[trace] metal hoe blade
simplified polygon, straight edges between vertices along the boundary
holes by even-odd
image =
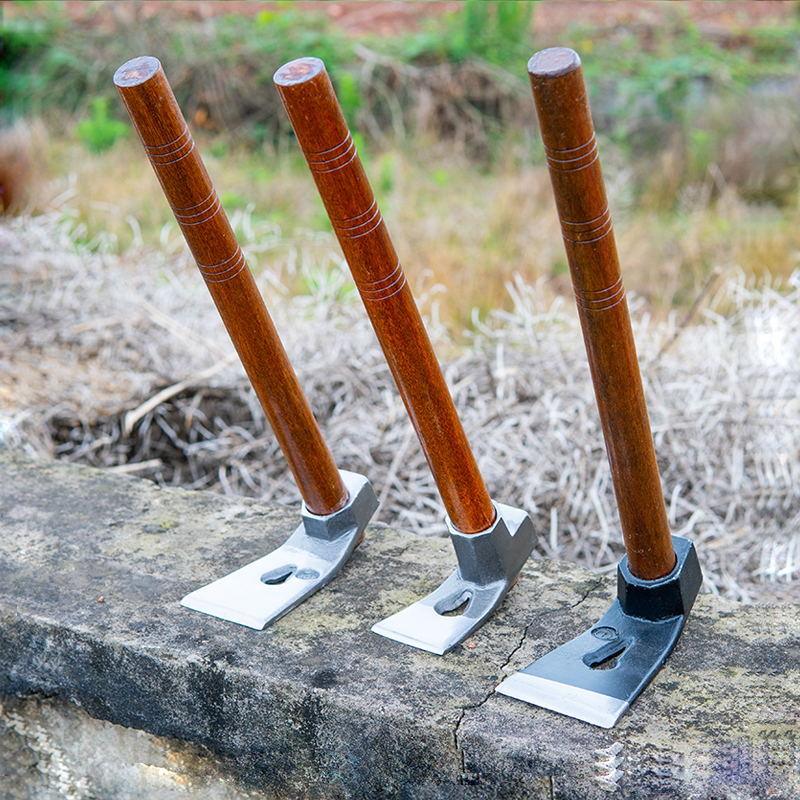
[[[533,547],[534,529],[530,517],[522,510],[495,502],[496,520],[488,530],[477,534],[464,534],[456,531],[448,519],[448,526],[457,557],[458,567],[437,590],[401,611],[374,625],[372,631],[396,641],[440,655],[447,653],[483,624],[500,604],[515,581]],[[463,607],[463,612],[451,616],[447,614]]]
[[[701,585],[702,575],[694,546],[686,539],[672,536],[678,563],[669,575],[657,581],[642,581],[632,575],[624,557],[618,567],[618,597],[603,617],[589,630],[509,677],[498,686],[496,692],[610,729],[652,679],[676,644]]]
[[[339,470],[349,494],[349,501],[341,510],[326,516],[317,516],[302,506],[302,522],[284,544],[267,555],[185,596],[180,602],[185,607],[259,630],[278,619],[328,583],[340,570],[350,556],[378,505],[377,499],[369,480],[360,474]]]

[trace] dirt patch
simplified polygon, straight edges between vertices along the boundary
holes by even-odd
[[[756,24],[780,23],[795,14],[795,4],[779,0],[747,0],[727,3],[709,0],[690,2],[623,0],[616,2],[581,2],[577,0],[537,3],[534,15],[533,31],[537,38],[555,37],[576,23],[606,28],[632,24],[657,28],[663,21],[665,14],[685,13],[706,32],[738,33]],[[291,4],[293,8],[324,14],[343,29],[354,35],[369,33],[387,36],[418,30],[425,20],[459,10],[463,3],[456,0],[375,0],[332,2],[328,1],[299,0]],[[253,16],[265,11],[279,10],[283,4],[276,2],[248,2],[244,0],[230,0],[224,3],[207,0],[177,3],[170,0],[144,0],[135,3],[103,2],[86,2],[82,0],[69,0],[65,5],[70,18],[78,23],[112,27],[118,22],[157,16],[169,20],[203,20],[226,14]],[[14,10],[11,2],[3,2],[4,11],[10,16],[16,13],[31,13],[30,9]]]

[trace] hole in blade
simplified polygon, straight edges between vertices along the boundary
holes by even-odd
[[[627,649],[629,642],[621,639],[619,639],[595,651],[584,656],[582,661],[590,668],[596,670],[607,670],[615,668],[618,664],[620,658]]]
[[[606,670],[615,668],[618,664],[619,658],[624,651],[624,647],[623,650],[616,654],[608,657],[599,662],[594,663],[590,665],[592,669],[599,670]]]
[[[435,612],[443,616],[458,616],[464,613],[472,597],[472,593],[466,590],[439,601],[434,607]]]
[[[294,572],[296,568],[294,565],[284,565],[284,566],[271,570],[263,574],[260,579],[262,583],[269,585],[278,585],[284,583]]]

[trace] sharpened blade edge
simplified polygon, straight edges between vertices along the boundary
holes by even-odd
[[[629,706],[628,701],[522,672],[517,672],[505,680],[495,690],[501,694],[569,716],[603,728],[612,728]]]
[[[375,624],[370,628],[372,632],[403,644],[417,648],[438,655],[444,655],[451,647],[449,648],[423,640],[418,639],[406,634],[385,626],[380,622]]]
[[[193,598],[192,593],[181,599],[180,604],[185,608],[244,626],[256,630],[263,630],[269,622],[277,618],[252,615],[237,609],[207,601],[200,598]]]

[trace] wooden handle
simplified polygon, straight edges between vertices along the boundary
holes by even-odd
[[[630,568],[637,577],[647,580],[661,578],[672,570],[676,561],[672,544],[628,310],[585,85],[578,55],[568,48],[549,48],[534,55],[527,65],[560,221],[615,489]]]
[[[341,508],[347,501],[347,491],[280,340],[197,149],[159,61],[152,57],[139,57],[126,62],[115,73],[114,80],[174,214],[290,466],[307,507],[316,514],[327,515]]]
[[[398,258],[361,163],[323,62],[315,58],[300,58],[285,65],[276,72],[274,80],[327,211],[394,378],[421,443],[452,524],[465,534],[485,531],[494,521],[495,512],[464,432]]]

